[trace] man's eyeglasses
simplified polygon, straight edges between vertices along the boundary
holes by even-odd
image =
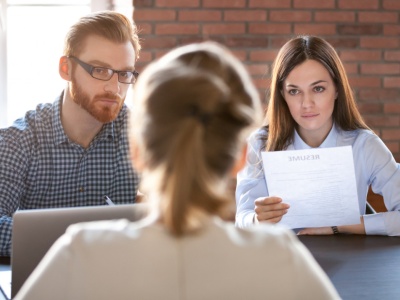
[[[134,84],[136,81],[138,77],[139,73],[136,71],[119,71],[108,68],[100,67],[96,67],[86,63],[78,59],[77,57],[73,56],[68,56],[68,58],[70,58],[77,62],[82,68],[90,74],[93,78],[104,81],[107,81],[111,79],[114,73],[118,73],[118,81],[121,83],[130,84]]]

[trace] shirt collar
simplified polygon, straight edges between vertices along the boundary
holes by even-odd
[[[53,104],[53,114],[52,119],[54,140],[54,144],[57,145],[70,142],[69,138],[65,133],[61,121],[61,108],[64,93],[63,91]],[[114,126],[114,122],[109,122],[111,123],[104,124],[100,132],[96,136],[94,140],[103,140],[108,139],[114,140],[115,136]]]
[[[338,130],[338,129],[335,123],[333,125],[328,135],[321,145],[317,148],[326,148],[335,147],[337,146]],[[304,142],[298,133],[296,129],[294,135],[294,140],[292,147],[288,147],[288,151],[289,150],[310,149],[313,148]]]

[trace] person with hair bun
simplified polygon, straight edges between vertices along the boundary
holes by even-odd
[[[73,225],[55,244],[22,288],[17,299],[245,299],[340,299],[332,284],[306,248],[290,230],[266,224],[249,230],[236,228],[233,222],[224,220],[234,202],[227,194],[228,178],[242,167],[245,154],[246,137],[249,129],[261,121],[261,109],[258,93],[244,67],[227,49],[216,43],[205,42],[177,48],[149,65],[140,76],[135,88],[130,127],[131,155],[135,167],[142,172],[141,187],[149,204],[149,215],[143,220],[132,223],[122,220]]]
[[[262,164],[261,151],[278,151],[347,146],[352,146],[360,216],[360,224],[352,225],[301,229],[297,234],[318,235],[330,235],[339,233],[400,236],[400,169],[392,154],[379,137],[370,130],[363,120],[358,110],[345,70],[339,57],[334,48],[324,39],[314,36],[299,36],[288,41],[280,50],[273,64],[269,101],[264,126],[253,133],[249,140],[249,152],[246,166],[238,175],[236,194],[237,207],[236,224],[240,227],[247,227],[259,222],[278,223],[291,207],[277,195],[269,195]],[[387,212],[366,215],[366,203],[368,190],[370,186],[374,192],[383,196]]]

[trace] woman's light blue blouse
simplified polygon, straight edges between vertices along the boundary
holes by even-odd
[[[379,137],[369,130],[342,131],[338,126],[333,126],[328,136],[320,146],[322,148],[345,146],[352,145],[360,214],[363,215],[366,233],[370,234],[396,236],[400,236],[400,170],[399,165],[394,159],[392,154]],[[264,144],[259,137],[266,134],[265,129],[259,129],[250,136],[248,144],[247,164],[243,170],[239,172],[237,177],[236,200],[237,205],[236,220],[236,226],[245,227],[253,224],[254,212],[254,202],[257,198],[269,196],[264,174],[260,152]],[[370,185],[375,193],[382,195],[388,212],[365,215],[367,193]],[[300,137],[295,131],[294,141],[286,150],[311,149]]]

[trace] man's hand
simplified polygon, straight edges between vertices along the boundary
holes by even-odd
[[[286,214],[290,206],[287,204],[282,202],[282,199],[278,197],[262,197],[255,200],[255,217],[259,222],[264,221],[273,223],[277,223],[281,220],[283,215]]]

